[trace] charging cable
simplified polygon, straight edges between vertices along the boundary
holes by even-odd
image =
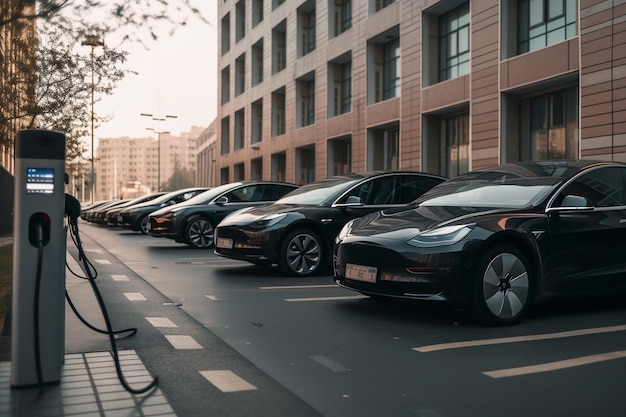
[[[68,221],[70,233],[79,252],[79,260],[82,261],[89,282],[100,307],[106,326],[106,331],[98,329],[88,324],[78,313],[70,299],[66,290],[66,297],[70,305],[81,321],[93,330],[107,334],[111,343],[112,354],[118,378],[125,390],[132,394],[142,394],[156,387],[158,383],[158,375],[146,387],[139,389],[135,389],[130,387],[123,374],[120,363],[115,334],[132,331],[132,335],[136,333],[136,329],[129,329],[118,331],[114,331],[102,296],[95,282],[96,277],[94,273],[95,269],[88,259],[84,252],[80,238],[77,219],[80,215],[80,203],[72,196],[65,194],[65,210]]]
[[[36,374],[40,392],[44,386],[42,373],[41,354],[40,342],[39,319],[39,308],[40,292],[42,271],[44,242],[43,231],[43,225],[39,222],[35,222],[34,227],[35,239],[37,243],[38,253],[36,271],[36,275],[34,295],[34,321],[33,325],[34,331],[34,340],[35,358]]]

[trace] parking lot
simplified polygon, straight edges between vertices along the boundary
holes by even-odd
[[[273,379],[325,416],[343,416],[347,415],[493,416],[505,413],[512,416],[542,415],[563,416],[583,415],[616,416],[626,412],[626,401],[621,394],[626,383],[626,304],[621,297],[551,303],[533,306],[523,323],[508,327],[486,327],[471,320],[464,312],[426,304],[381,302],[337,287],[329,275],[300,278],[286,277],[275,268],[262,268],[215,256],[211,251],[191,249],[184,245],[131,232],[80,224],[88,254],[96,267],[109,268],[116,265],[125,268],[152,286],[174,305],[178,307]],[[139,308],[152,302],[135,293],[128,301]],[[129,285],[119,275],[100,278],[112,285]],[[205,352],[205,358],[211,363],[211,352]],[[162,380],[181,376],[161,375]]]

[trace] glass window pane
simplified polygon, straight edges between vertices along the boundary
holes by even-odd
[[[529,4],[530,14],[530,27],[535,26],[545,22],[544,15],[543,0],[530,0],[530,6]]]
[[[550,20],[558,17],[563,15],[564,13],[564,7],[563,0],[548,0],[548,20]]]

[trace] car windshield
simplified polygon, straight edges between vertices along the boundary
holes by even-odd
[[[356,179],[349,177],[330,177],[322,180],[307,184],[289,193],[275,203],[278,204],[289,204],[312,205],[320,205],[331,204],[336,197],[356,183]]]
[[[539,197],[552,187],[560,179],[555,177],[537,177],[533,178],[507,178],[496,180],[467,179],[451,180],[436,186],[415,202],[421,206],[451,206],[521,208],[529,206]]]

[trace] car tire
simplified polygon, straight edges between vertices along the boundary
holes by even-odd
[[[523,253],[515,247],[510,245],[501,245],[489,249],[480,259],[475,268],[470,306],[472,314],[477,320],[490,325],[510,325],[519,322],[526,313],[532,298],[534,282],[530,265]]]
[[[139,227],[139,231],[143,234],[148,234],[148,224],[149,220],[147,215],[145,215],[141,217],[138,222]]]
[[[283,273],[289,276],[299,276],[301,277],[313,275],[321,269],[324,261],[324,249],[320,238],[313,232],[301,229],[289,233],[283,241],[280,247],[278,257],[278,264]]]
[[[184,239],[187,244],[195,248],[201,249],[205,249],[213,247],[215,230],[213,224],[207,219],[203,217],[196,217],[189,220],[185,228],[185,234]]]

